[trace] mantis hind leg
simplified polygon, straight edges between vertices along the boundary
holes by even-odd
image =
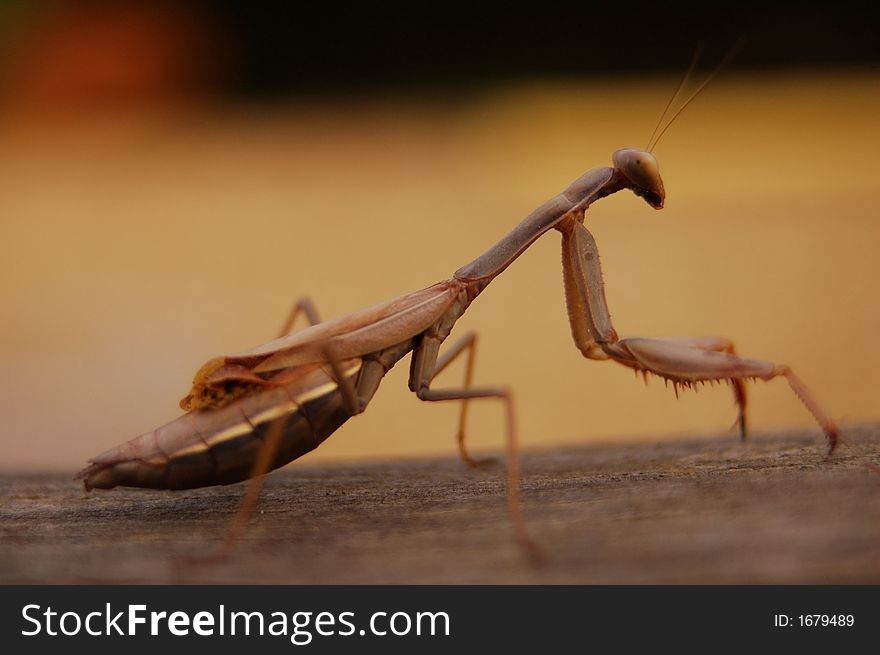
[[[233,551],[243,530],[253,515],[263,484],[265,474],[271,470],[281,447],[289,416],[282,415],[270,424],[256,455],[238,510],[227,526],[226,532],[221,543],[208,555],[185,559],[186,564],[216,564],[226,559]],[[323,350],[327,363],[324,371],[330,379],[336,382],[347,415],[354,415],[363,411],[375,391],[385,372],[380,361],[370,360],[362,362],[356,384],[345,376],[341,362],[332,354],[332,349],[326,346]]]
[[[263,477],[271,468],[280,447],[287,418],[282,416],[271,424],[259,449],[244,493],[237,513],[230,521],[223,540],[213,552],[206,556],[191,558],[186,558],[186,563],[214,564],[225,560],[233,551],[241,533],[253,514],[263,483]],[[351,383],[344,375],[339,361],[333,354],[330,346],[325,346],[324,351],[331,378],[337,381],[346,408],[353,414],[361,412],[378,385],[381,375],[374,371],[375,367],[364,367],[364,375],[356,390]],[[278,336],[283,337],[290,333],[297,318],[301,314],[305,315],[310,325],[316,325],[322,321],[313,303],[309,297],[302,297],[292,305]]]
[[[305,315],[310,325],[315,325],[321,322],[320,316],[316,309],[314,304],[308,296],[302,297],[293,304],[279,332],[278,337],[284,337],[291,333],[295,320],[301,313]]]

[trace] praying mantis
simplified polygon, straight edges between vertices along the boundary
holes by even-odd
[[[717,382],[730,383],[737,408],[737,422],[743,439],[746,434],[746,380],[784,378],[825,433],[831,453],[840,440],[839,431],[789,366],[738,356],[733,341],[724,337],[619,337],[610,318],[596,242],[585,225],[586,210],[599,199],[629,189],[654,210],[663,209],[666,193],[651,142],[646,149],[624,148],[612,153],[612,165],[591,169],[533,211],[489,249],[446,279],[426,288],[323,322],[307,297],[295,304],[278,338],[248,350],[210,360],[196,373],[190,393],[180,402],[185,413],[177,419],[95,457],[79,475],[87,489],[126,486],[159,489],[183,489],[253,480],[242,507],[252,507],[263,475],[315,449],[348,419],[365,410],[388,370],[411,353],[409,389],[425,402],[460,402],[457,441],[461,459],[472,467],[485,463],[468,454],[465,431],[469,402],[479,399],[497,399],[505,408],[507,506],[518,541],[529,549],[533,547],[523,521],[519,495],[519,461],[513,395],[508,387],[472,385],[476,332],[464,334],[441,353],[441,346],[472,302],[534,242],[552,229],[561,234],[564,290],[572,337],[579,352],[588,360],[610,360],[644,375],[657,375],[678,388]],[[434,388],[435,377],[461,355],[467,356],[464,382],[460,387]],[[295,319],[304,313],[311,326],[291,333]],[[693,96],[652,140],[653,147]]]

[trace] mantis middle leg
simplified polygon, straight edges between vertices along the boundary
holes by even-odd
[[[466,352],[467,356],[465,367],[465,373],[463,389],[471,389],[477,340],[477,335],[476,331],[470,331],[446,349],[444,353],[438,357],[433,374],[432,380],[450,365],[460,355]],[[464,398],[461,402],[456,438],[461,458],[469,467],[476,468],[495,463],[496,458],[488,458],[474,459],[469,453],[465,444],[465,432],[468,412],[469,398]]]
[[[421,400],[432,402],[457,400],[462,401],[462,410],[460,415],[458,440],[462,457],[468,464],[481,465],[481,460],[472,460],[464,448],[464,424],[466,417],[466,405],[469,400],[480,398],[495,398],[504,402],[506,429],[507,504],[516,539],[534,561],[541,561],[543,557],[540,549],[532,540],[525,527],[519,495],[520,470],[513,397],[509,388],[503,386],[475,387],[470,386],[471,379],[473,350],[476,340],[476,333],[470,333],[451,346],[443,357],[438,357],[441,339],[429,330],[423,337],[421,342],[414,352],[410,376],[410,387]],[[464,387],[458,388],[432,389],[430,385],[438,373],[465,349],[470,352]]]
[[[788,366],[761,360],[748,359],[737,356],[732,341],[723,337],[619,338],[612,325],[604,294],[604,288],[597,247],[591,234],[576,217],[572,217],[557,228],[563,233],[563,267],[566,295],[575,343],[587,358],[612,360],[646,374],[652,373],[671,381],[676,388],[714,381],[727,381],[732,385],[738,408],[738,423],[745,438],[746,421],[745,417],[746,397],[744,382],[749,379],[769,380],[780,376],[785,378],[792,390],[810,412],[823,430],[829,442],[829,455],[841,438],[836,426],[819,407],[806,387]]]

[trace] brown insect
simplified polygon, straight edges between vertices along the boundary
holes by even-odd
[[[313,450],[351,417],[364,411],[386,373],[407,354],[412,353],[408,387],[423,401],[461,401],[457,440],[461,457],[468,465],[478,466],[465,447],[465,427],[469,400],[480,398],[499,398],[506,408],[507,504],[519,541],[531,547],[521,517],[518,493],[519,473],[513,399],[510,390],[504,386],[474,387],[471,382],[476,333],[467,333],[440,354],[440,347],[474,299],[539,237],[553,228],[561,233],[565,293],[572,335],[577,348],[589,360],[611,360],[642,373],[659,375],[677,388],[721,380],[731,385],[737,406],[737,419],[743,439],[746,434],[746,380],[783,377],[823,429],[832,452],[840,437],[837,429],[788,366],[737,356],[733,342],[723,337],[620,338],[613,327],[606,301],[596,242],[584,225],[585,211],[597,200],[627,188],[655,209],[662,209],[666,195],[657,162],[649,149],[626,148],[613,153],[612,166],[590,170],[532,212],[501,240],[448,279],[429,287],[322,323],[309,299],[297,302],[278,338],[244,352],[212,359],[197,372],[190,393],[180,402],[186,413],[177,419],[98,456],[79,474],[88,489],[121,486],[178,489],[233,483],[260,476]],[[469,354],[463,386],[435,390],[432,380],[463,352]],[[302,311],[312,326],[290,333],[294,320]],[[243,507],[252,506],[260,485],[255,480]]]

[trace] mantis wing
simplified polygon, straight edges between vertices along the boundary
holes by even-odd
[[[325,350],[330,349],[335,357],[346,359],[378,351],[416,336],[436,322],[457,298],[461,284],[450,280],[310,327],[290,335],[273,340],[244,352],[228,355],[225,359],[227,363],[243,365],[258,373],[325,360]]]

